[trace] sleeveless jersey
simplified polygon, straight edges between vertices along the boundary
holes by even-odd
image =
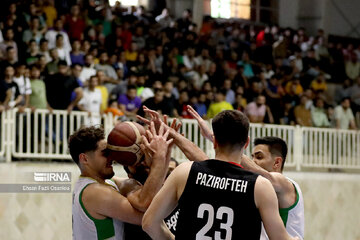
[[[93,179],[85,177],[80,177],[76,183],[74,188],[73,197],[72,213],[73,227],[73,240],[100,240],[104,239],[109,240],[123,240],[123,222],[116,219],[108,218],[101,220],[93,218],[87,211],[82,201],[82,194],[84,189],[90,184],[97,183],[97,181]],[[119,191],[116,184],[110,180],[106,180],[106,183],[113,187],[117,191]]]
[[[194,162],[192,166],[182,195],[179,200],[178,205],[180,209],[176,229],[175,239],[187,240],[194,239],[198,240],[211,239],[238,239],[257,240],[260,238],[261,226],[261,218],[254,201],[254,187],[258,175],[244,170],[241,167],[231,163],[217,160],[208,160],[201,162]]]
[[[296,192],[296,200],[294,204],[288,208],[281,208],[279,209],[280,215],[283,221],[286,228],[286,230],[289,234],[290,236],[294,237],[296,236],[303,240],[304,236],[304,205],[302,193],[300,188],[298,184],[293,180],[289,178],[286,178],[294,185]],[[263,226],[262,227],[261,238],[259,239],[264,240],[265,240],[269,239]]]

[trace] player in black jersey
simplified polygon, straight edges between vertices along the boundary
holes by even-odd
[[[247,117],[238,111],[231,110],[221,112],[213,119],[214,139],[214,146],[216,154],[216,160],[208,160],[201,162],[186,162],[176,168],[166,181],[163,187],[153,200],[143,219],[143,229],[155,240],[168,239],[175,239],[162,220],[179,204],[180,210],[176,235],[176,239],[227,239],[259,239],[262,219],[270,239],[292,239],[287,233],[279,215],[276,194],[270,182],[262,177],[242,169],[241,164],[243,152],[249,142],[248,134],[249,124]]]

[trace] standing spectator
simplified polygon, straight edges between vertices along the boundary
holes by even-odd
[[[72,64],[79,64],[83,66],[85,62],[84,61],[84,54],[81,50],[81,44],[79,40],[74,40],[72,46],[72,52],[70,53],[70,57]]]
[[[23,96],[20,93],[18,85],[13,81],[14,76],[15,72],[14,68],[11,66],[9,66],[5,68],[4,81],[6,85],[6,89],[7,88],[11,90],[11,95],[9,100],[8,101],[8,105],[6,105],[10,108],[13,108],[19,105],[20,105],[23,100]]]
[[[242,66],[244,69],[244,73],[243,73],[246,78],[250,78],[254,76],[254,73],[251,62],[250,61],[249,54],[247,52],[243,52],[242,59],[242,60],[237,63],[238,66]]]
[[[33,64],[37,62],[38,61],[40,57],[39,48],[35,40],[31,39],[28,45],[28,52],[25,56],[25,61],[28,66]]]
[[[175,108],[175,112],[174,112],[176,117],[191,118],[191,117],[187,110],[187,106],[189,103],[189,96],[188,91],[184,90],[182,90],[181,92],[180,90],[179,98],[177,102],[176,103]]]
[[[68,75],[68,67],[65,61],[61,60],[58,63],[58,73],[52,76],[49,76],[45,81],[46,87],[47,97],[49,104],[53,109],[57,109],[66,110],[70,113],[80,100],[82,98],[83,94],[82,88],[79,85],[75,78]],[[74,90],[76,94],[76,98],[71,102],[71,95]]]
[[[4,34],[4,41],[0,43],[1,58],[4,59],[6,58],[6,52],[8,47],[13,47],[15,51],[15,58],[17,62],[18,60],[18,51],[17,44],[14,40],[14,31],[12,28],[8,28],[3,30]]]
[[[155,18],[156,21],[159,25],[160,23],[161,28],[164,28],[162,29],[169,27],[172,21],[171,16],[170,18],[169,10],[166,8],[165,7],[162,11],[162,13]]]
[[[45,37],[48,41],[49,48],[51,49],[56,47],[56,39],[58,34],[60,34],[64,37],[63,38],[64,43],[63,44],[65,49],[70,52],[72,50],[69,39],[68,35],[63,29],[63,21],[59,18],[60,19],[56,19],[54,24],[54,28],[47,31],[45,35]]]
[[[108,63],[109,58],[108,57],[108,53],[106,52],[102,52],[100,53],[99,62],[100,60],[99,64],[96,64],[95,67],[96,70],[102,70],[105,74],[108,77],[115,80],[117,79],[117,75],[113,67],[110,65]]]
[[[294,113],[296,124],[300,125],[301,126],[312,126],[311,113],[311,111],[305,107],[308,100],[308,98],[306,95],[302,95],[300,99],[300,104],[295,107],[294,109]]]
[[[227,91],[226,94],[226,102],[227,102],[233,105],[235,102],[235,93],[233,89],[232,91],[232,83],[230,79],[225,79],[223,86],[223,88]]]
[[[54,6],[54,0],[45,0],[44,3],[42,10],[44,13],[46,17],[46,24],[48,28],[52,28],[54,23],[54,21],[57,17],[57,11],[55,7]]]
[[[101,92],[102,99],[101,110],[103,112],[107,109],[108,105],[109,98],[109,94],[108,90],[104,85],[104,83],[107,77],[106,76],[104,72],[105,71],[100,70],[96,72],[96,76],[98,77],[98,86],[96,86]]]
[[[81,73],[79,77],[83,84],[86,85],[86,83],[90,78],[92,76],[96,75],[96,71],[93,59],[93,56],[90,54],[86,54],[84,58],[84,66],[82,69]]]
[[[195,48],[193,46],[189,46],[185,52],[185,55],[183,57],[183,62],[188,71],[194,70],[199,64],[199,63],[195,56]]]
[[[215,96],[215,102],[210,104],[207,114],[207,117],[211,119],[212,118],[219,113],[225,110],[233,110],[233,106],[229,103],[225,101],[227,90],[223,89],[222,89],[216,93]]]
[[[141,98],[136,95],[137,93],[136,87],[132,85],[129,85],[127,88],[127,93],[119,96],[118,102],[120,106],[120,110],[128,117],[135,117],[141,105]]]
[[[98,80],[97,76],[92,76],[91,78],[90,76],[88,87],[84,89],[82,98],[79,102],[77,106],[78,106],[79,110],[88,112],[89,116],[87,117],[85,121],[85,125],[97,125],[101,123],[101,104],[102,100],[101,91],[95,87],[98,85]]]
[[[145,102],[143,102],[142,106],[145,106],[160,113],[161,114],[171,115],[171,108],[164,98],[164,90],[159,88],[155,89],[154,90],[154,97],[152,97],[148,98]],[[141,107],[138,114],[142,116],[144,116],[144,112],[142,107]]]
[[[76,40],[80,41],[84,39],[83,33],[85,29],[86,25],[85,26],[85,21],[81,18],[80,13],[80,9],[79,5],[73,5],[71,8],[71,14],[66,17],[65,25],[65,29],[67,30],[69,38],[72,40]]]
[[[265,118],[267,111],[266,100],[265,96],[261,95],[259,95],[256,99],[256,101],[251,102],[247,105],[245,109],[245,113],[248,117],[251,123],[264,123]]]
[[[324,103],[323,99],[319,98],[315,99],[315,107],[314,105],[311,109],[311,116],[312,122],[314,127],[330,127],[330,123],[327,116],[326,112],[324,108]]]
[[[197,63],[198,61],[199,65],[203,65],[205,67],[205,71],[208,72],[212,63],[213,63],[211,59],[210,58],[209,49],[204,47],[201,51],[200,57],[199,55],[197,58]]]
[[[53,75],[57,73],[58,71],[58,64],[60,60],[59,57],[57,49],[56,50],[55,48],[50,50],[50,55],[52,59],[53,60],[46,64],[46,74],[49,75]]]
[[[2,71],[3,72],[7,66],[14,66],[16,63],[17,62],[16,57],[16,53],[14,48],[10,46],[6,48],[6,55],[4,60],[0,62],[0,71]]]
[[[204,83],[205,82],[209,80],[209,78],[207,74],[206,73],[205,64],[204,64],[197,66],[197,71],[193,72],[193,76],[192,77],[194,89],[198,90],[199,91]]]
[[[350,107],[350,98],[345,98],[341,100],[341,105],[340,105],[335,108],[335,112],[336,128],[339,129],[356,129],[355,121],[353,113]]]
[[[39,18],[35,16],[31,18],[30,28],[25,30],[23,33],[23,35],[22,39],[24,43],[28,44],[31,39],[34,39],[38,45],[43,36],[43,34],[39,29],[40,25]]]
[[[206,99],[206,94],[203,92],[202,92],[199,94],[198,101],[195,105],[194,103],[194,108],[199,115],[203,118],[207,118],[206,113],[207,115],[207,108],[205,103]]]
[[[37,109],[48,109],[51,113],[52,109],[50,106],[47,101],[46,94],[46,87],[44,81],[43,81],[39,79],[40,75],[40,69],[35,65],[34,64],[31,68],[30,73],[31,93],[30,98],[29,105],[32,110],[33,111]]]
[[[46,63],[49,63],[52,59],[49,52],[48,41],[44,38],[43,37],[40,41],[40,47],[39,54],[44,56],[46,60]]]
[[[180,32],[185,32],[187,31],[189,27],[192,22],[192,11],[190,9],[186,9],[183,11],[182,18],[178,19],[177,22],[178,28]]]
[[[69,67],[72,64],[70,56],[70,53],[68,49],[64,47],[64,39],[63,35],[59,34],[56,37],[56,49],[58,53],[59,59],[62,60],[66,61]]]
[[[26,76],[26,65],[23,63],[17,63],[15,69],[15,75],[13,78],[13,80],[18,86],[20,94],[23,96],[22,101],[20,105],[27,107],[29,106],[29,104],[30,96],[32,92],[31,87],[30,80],[28,76]]]
[[[12,91],[8,86],[6,82],[2,79],[0,79],[0,113],[8,108],[8,104],[10,100],[12,95]]]

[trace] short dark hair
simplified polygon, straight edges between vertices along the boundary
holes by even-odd
[[[62,34],[61,35],[60,33],[56,35],[56,39],[57,41],[60,37],[64,38]]]
[[[134,89],[136,90],[137,89],[135,85],[130,85],[128,86],[127,87],[127,91]]]
[[[282,162],[281,170],[283,170],[287,154],[287,150],[288,151],[286,142],[282,139],[277,137],[267,136],[268,137],[257,138],[254,140],[254,144],[255,146],[260,145],[267,145],[271,154],[272,155],[282,157],[283,161]]]
[[[90,127],[85,127],[81,128],[71,135],[68,140],[68,145],[70,154],[74,162],[79,165],[79,154],[94,151],[98,148],[98,142],[101,140],[105,139],[105,136],[103,128],[101,128],[92,126]]]
[[[220,147],[226,147],[228,146],[232,148],[243,148],[247,142],[249,129],[249,119],[242,112],[235,110],[225,110],[216,115],[213,119],[212,124],[213,129],[215,138]]]
[[[68,66],[66,61],[64,60],[59,60],[58,64],[56,65],[61,66]]]

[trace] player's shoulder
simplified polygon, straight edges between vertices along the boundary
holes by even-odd
[[[195,162],[189,161],[185,162],[184,162],[180,164],[175,168],[173,172],[175,172],[175,174],[182,174],[187,172],[190,171],[191,168],[194,163]]]
[[[97,201],[95,200],[101,201],[106,199],[107,198],[111,197],[112,194],[116,193],[116,190],[110,185],[98,183],[96,182],[97,183],[92,183],[83,189],[82,198],[84,200],[88,200]]]
[[[281,189],[281,192],[285,193],[294,192],[295,190],[295,182],[291,181],[292,180],[288,178],[281,173],[275,172],[271,172],[271,177],[274,179],[273,184],[276,184],[277,186],[276,190],[277,189]]]

